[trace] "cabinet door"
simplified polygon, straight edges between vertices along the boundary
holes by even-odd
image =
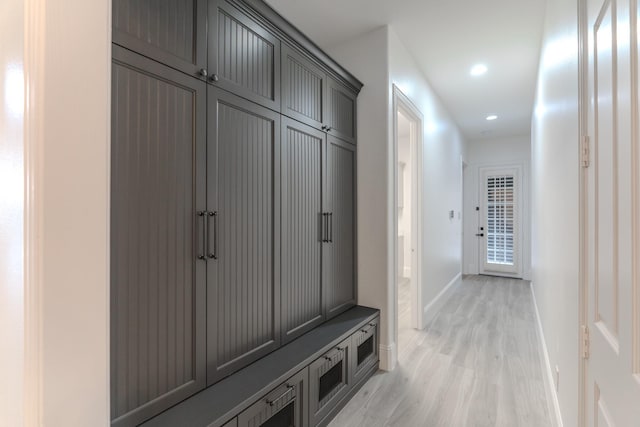
[[[348,392],[351,386],[350,375],[350,338],[336,346],[311,364],[309,366],[309,422],[311,426],[315,426],[322,422],[325,417],[329,414]]]
[[[327,223],[327,242],[324,246],[324,255],[323,259],[325,270],[324,280],[326,319],[331,318],[344,311],[356,303],[356,272],[355,268],[356,254],[356,206],[355,202],[356,188],[356,154],[354,146],[329,135],[327,139],[327,160],[326,185],[324,209],[328,212]]]
[[[327,86],[325,108],[325,122],[329,134],[333,135],[353,144],[356,144],[356,116],[357,94],[352,91],[342,84],[329,77]]]
[[[193,76],[200,76],[200,70],[206,68],[207,60],[206,56],[207,0],[187,0],[183,1],[169,0],[113,0],[112,8],[113,14],[113,42]]]
[[[280,111],[280,41],[273,34],[225,0],[209,0],[209,55],[208,59],[210,76],[208,80],[217,86],[230,91],[252,101],[268,107],[276,111]]]
[[[282,123],[282,252],[282,316],[283,344],[317,326],[323,319],[322,282],[322,229],[322,174],[325,133],[287,118],[283,118]]]
[[[197,247],[202,231],[196,212],[205,208],[206,104],[206,84],[127,50],[114,46],[112,76],[111,229],[111,417],[115,426],[135,425],[184,399],[205,386],[206,365],[205,304],[205,262],[197,259]]]
[[[279,346],[280,294],[279,256],[280,252],[280,197],[279,192],[280,160],[280,116],[276,113],[209,85],[208,107],[208,125],[207,204],[212,215],[209,227],[209,252],[207,293],[208,309],[208,382],[213,383],[265,355]]]
[[[379,359],[378,346],[378,330],[379,318],[376,318],[352,335],[351,340],[352,353],[351,364],[353,383],[357,384],[364,379],[368,371],[377,364]]]
[[[287,45],[283,45],[282,50],[282,112],[286,115],[308,124],[319,129],[323,126],[324,117],[323,104],[327,78],[325,73],[309,59]]]
[[[308,395],[307,391],[308,373],[308,368],[304,369],[289,379],[244,411],[238,416],[238,427],[307,427],[308,423]]]

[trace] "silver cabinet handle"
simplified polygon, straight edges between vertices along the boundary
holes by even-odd
[[[207,234],[206,225],[205,214],[206,216],[206,211],[198,211],[197,214],[201,219],[202,217],[201,225],[202,223],[201,240],[201,250],[197,257],[198,259],[206,261],[207,259],[205,255],[206,251],[205,246],[206,246],[206,242],[205,242]]]
[[[218,233],[217,226],[217,221],[218,211],[212,212],[207,212],[207,222],[213,217],[213,251],[210,250],[209,244],[209,240],[207,238],[207,249],[208,255],[207,253],[208,258],[213,259],[218,259],[217,252],[217,237]]]
[[[276,398],[271,400],[267,399],[266,402],[269,406],[274,406],[276,402],[282,399],[295,388],[295,385],[286,384],[287,390],[282,393],[281,395]]]

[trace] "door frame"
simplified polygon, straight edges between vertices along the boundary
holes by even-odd
[[[524,277],[524,244],[524,200],[525,196],[524,189],[524,169],[523,164],[516,164],[483,165],[478,167],[478,202],[479,210],[478,227],[485,227],[486,191],[486,186],[484,175],[485,171],[516,170],[515,189],[517,199],[515,215],[516,220],[514,224],[516,229],[514,235],[518,245],[513,247],[517,249],[517,253],[514,253],[514,262],[517,268],[515,273],[497,271],[485,271],[484,267],[486,255],[486,235],[488,230],[483,230],[484,237],[478,240],[478,270],[479,274],[491,275],[520,278]]]
[[[393,262],[392,275],[393,279],[389,286],[392,286],[393,303],[394,341],[397,346],[398,338],[398,244],[397,240],[398,228],[397,200],[398,194],[398,121],[397,116],[400,112],[411,121],[411,134],[410,138],[411,150],[411,174],[412,180],[411,199],[412,203],[411,212],[411,238],[413,250],[410,263],[411,273],[411,294],[413,302],[411,326],[416,329],[423,329],[422,290],[422,267],[420,262],[422,250],[422,198],[421,194],[423,173],[422,151],[423,137],[423,116],[421,112],[415,105],[394,83],[392,89],[392,120],[393,124],[392,171],[393,184],[392,189],[393,221],[392,234]]]

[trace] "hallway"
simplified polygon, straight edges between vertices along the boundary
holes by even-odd
[[[534,308],[529,282],[485,276],[465,276],[435,318],[421,331],[408,328],[409,287],[405,284],[399,287],[399,359],[397,369],[388,373],[380,371],[365,385],[331,423],[330,427],[383,426],[453,426],[457,427],[494,426],[541,427],[551,425],[550,415],[545,394]]]

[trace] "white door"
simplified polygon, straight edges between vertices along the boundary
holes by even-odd
[[[587,175],[586,201],[587,232],[586,241],[587,326],[590,345],[585,347],[585,394],[584,417],[587,426],[640,427],[640,277],[639,252],[640,212],[637,205],[640,200],[637,93],[637,62],[638,37],[637,28],[637,0],[587,0],[588,52],[588,117],[589,149],[583,152]]]
[[[480,240],[480,265],[482,274],[499,275],[514,277],[521,277],[521,248],[520,223],[521,199],[520,167],[501,167],[499,168],[480,168],[480,175],[482,190],[482,196],[480,206],[480,228],[477,233]]]

